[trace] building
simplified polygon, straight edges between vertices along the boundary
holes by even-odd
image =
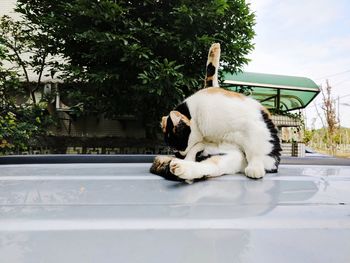
[[[119,116],[114,119],[108,119],[101,115],[93,115],[77,117],[74,113],[74,108],[79,107],[79,102],[72,101],[60,91],[60,86],[64,85],[61,80],[45,78],[43,82],[43,88],[35,92],[37,102],[44,96],[50,95],[52,99],[50,106],[57,114],[60,120],[60,128],[53,129],[52,133],[60,140],[67,140],[64,148],[58,150],[46,149],[33,149],[31,153],[48,153],[52,152],[61,153],[162,153],[168,152],[167,146],[158,143],[147,141],[145,130],[141,122],[133,116]],[[318,86],[310,79],[303,77],[298,77],[246,72],[234,74],[225,73],[221,86],[230,90],[248,95],[260,101],[272,114],[272,119],[278,129],[283,149],[282,155],[289,156],[305,156],[305,146],[303,142],[303,117],[294,112],[304,108],[315,98],[320,91]],[[16,97],[18,103],[30,103],[31,99],[29,95]]]

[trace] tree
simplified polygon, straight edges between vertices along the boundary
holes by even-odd
[[[36,103],[34,92],[39,88],[41,76],[46,63],[43,54],[43,49],[33,49],[30,56],[28,52],[33,44],[33,39],[29,32],[25,32],[26,27],[24,22],[15,22],[5,16],[0,19],[0,153],[14,152],[28,149],[31,140],[32,142],[39,136],[48,134],[48,127],[54,124],[53,118],[47,113],[45,103]],[[30,93],[32,97],[32,103],[18,105],[15,101],[16,94]],[[39,73],[37,82],[32,83],[29,78],[29,68]],[[7,65],[3,64],[7,61]]]
[[[8,69],[4,69],[0,62],[0,153],[14,152],[28,149],[29,143],[34,141],[37,137],[48,134],[48,127],[54,124],[53,120],[41,104],[26,106],[28,105],[15,105],[13,99],[4,95],[8,90],[12,90],[18,86],[20,82],[16,72],[9,71]],[[0,56],[1,54],[1,48],[0,50]]]
[[[206,0],[200,1],[178,0],[141,1],[109,0],[77,0],[71,1],[59,0],[55,1],[17,0],[17,9],[24,17],[48,35],[51,42],[47,51],[53,54],[62,53],[70,65],[65,65],[65,78],[72,83],[84,83],[84,85],[73,85],[66,91],[76,95],[90,112],[103,113],[110,117],[123,114],[134,114],[142,117],[146,124],[157,123],[161,115],[167,112],[187,95],[202,87],[208,48],[214,42],[220,42],[223,50],[221,59],[223,69],[233,72],[238,70],[249,61],[246,56],[253,48],[252,40],[254,35],[254,15],[244,0]]]
[[[321,91],[323,98],[322,110],[323,110],[327,126],[327,130],[326,137],[327,143],[330,147],[332,155],[333,154],[335,154],[336,148],[335,142],[338,128],[338,124],[335,107],[335,100],[333,99],[331,94],[332,88],[329,84],[328,79],[326,82],[326,88],[321,87]]]
[[[303,138],[303,142],[307,145],[313,140],[314,132],[314,130],[310,130],[304,129],[303,134],[304,135]]]
[[[0,19],[0,47],[3,53],[2,60],[7,61],[12,72],[16,72],[21,81],[21,84],[16,86],[14,90],[8,90],[6,95],[14,95],[20,93],[29,93],[34,105],[38,102],[35,96],[35,92],[39,89],[42,84],[42,79],[45,69],[51,71],[51,74],[55,73],[56,69],[55,68],[57,63],[54,58],[50,57],[48,45],[49,42],[48,35],[33,24],[25,20],[15,21],[7,16],[2,16]],[[33,78],[29,75],[36,76],[36,79]]]

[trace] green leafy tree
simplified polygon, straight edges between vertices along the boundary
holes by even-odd
[[[15,100],[15,95],[21,94],[25,89],[22,81],[20,80],[21,72],[18,72],[16,67],[10,68],[4,66],[4,61],[10,61],[12,54],[5,45],[0,45],[0,154],[25,150],[27,150],[29,145],[39,136],[48,134],[48,127],[54,124],[53,118],[47,112],[45,103],[32,104],[28,105],[16,105]]]
[[[14,90],[8,90],[7,94],[12,96],[19,93],[29,93],[33,104],[38,103],[34,93],[42,86],[42,79],[45,69],[48,75],[53,75],[57,70],[57,63],[54,57],[50,56],[48,43],[54,43],[42,29],[26,20],[15,21],[11,18],[7,16],[2,16],[0,19],[0,46],[3,54],[2,61],[7,61],[8,65],[8,69],[16,73],[21,80],[21,85],[17,85]]]
[[[30,145],[38,145],[38,140],[40,140],[41,136],[48,135],[48,127],[54,124],[52,117],[48,114],[45,109],[37,105],[29,108],[27,107],[16,107],[9,105],[3,106],[0,107],[0,153],[13,152],[27,150]]]
[[[244,0],[205,0],[201,1],[177,0],[142,1],[108,0],[75,0],[71,1],[59,0],[55,1],[43,0],[18,0],[16,10],[48,36],[51,42],[47,51],[52,54],[62,54],[68,60],[64,67],[65,77],[72,85],[65,91],[80,99],[84,109],[96,113],[103,113],[110,117],[131,113],[142,118],[149,127],[153,127],[161,115],[167,113],[171,108],[185,97],[202,87],[208,49],[213,42],[220,42],[222,47],[222,69],[233,72],[238,70],[249,61],[246,56],[253,48],[252,40],[254,36],[254,14],[250,11],[249,6]],[[151,128],[148,136],[155,136]]]
[[[311,142],[314,136],[314,132],[315,134],[314,130],[312,130],[304,129],[303,136],[304,134],[303,141],[307,146],[310,142]]]

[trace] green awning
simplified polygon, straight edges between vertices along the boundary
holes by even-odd
[[[237,92],[241,92],[250,95],[261,102],[266,107],[273,112],[281,112],[304,108],[311,102],[320,91],[319,88],[315,82],[308,78],[291,76],[266,74],[247,72],[243,72],[235,74],[228,73],[224,73],[223,87]]]

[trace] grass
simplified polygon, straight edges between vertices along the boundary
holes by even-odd
[[[341,158],[350,158],[350,152],[336,151],[335,154],[333,154],[329,151],[322,149],[314,149],[318,152],[324,154],[330,155]]]

